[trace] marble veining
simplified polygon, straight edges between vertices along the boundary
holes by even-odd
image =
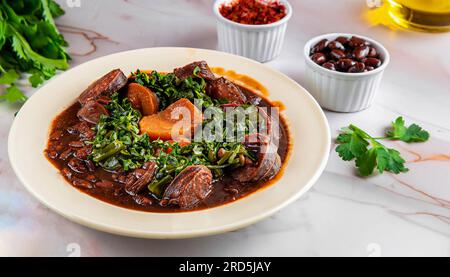
[[[362,127],[372,134],[381,134],[391,121],[401,114],[409,122],[416,122],[431,132],[431,139],[425,144],[407,144],[400,142],[386,142],[389,146],[397,148],[407,160],[408,173],[398,175],[386,174],[365,178],[356,177],[352,163],[342,162],[333,149],[325,171],[313,188],[297,201],[266,220],[241,230],[210,237],[170,241],[133,239],[104,233],[75,224],[52,212],[39,203],[24,189],[10,167],[7,154],[7,136],[15,112],[20,107],[0,103],[0,255],[75,256],[185,256],[215,255],[220,256],[310,256],[338,255],[343,256],[380,256],[403,255],[450,256],[450,52],[441,50],[450,45],[450,34],[429,34],[392,30],[367,19],[368,10],[363,1],[291,0],[294,13],[287,30],[284,48],[280,57],[266,64],[279,70],[303,85],[305,81],[302,49],[305,42],[312,36],[330,32],[358,33],[379,40],[390,52],[392,61],[385,73],[381,87],[373,106],[358,113],[344,114],[325,111],[334,139],[340,127],[353,123]],[[70,44],[69,51],[72,56],[71,66],[111,53],[137,48],[163,46],[182,46],[216,49],[215,23],[210,0],[148,1],[138,0],[92,1],[59,1],[67,13],[56,22]],[[28,95],[32,95],[35,89],[25,87]],[[68,5],[69,2],[77,2],[81,5]]]

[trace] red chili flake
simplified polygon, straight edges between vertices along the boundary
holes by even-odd
[[[243,24],[257,25],[268,24],[273,23],[282,19],[286,14],[286,7],[277,0],[235,0],[221,6],[220,6],[219,10],[222,16],[232,21]]]

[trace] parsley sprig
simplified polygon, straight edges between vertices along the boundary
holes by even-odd
[[[65,49],[67,43],[62,35],[58,30],[54,22],[54,18],[61,16],[65,13],[58,4],[52,0],[0,0],[0,85],[2,85],[0,92],[0,101],[6,101],[11,103],[24,102],[26,97],[20,89],[16,86],[16,82],[20,79],[22,73],[27,73],[29,83],[34,87],[38,86],[48,79],[55,75],[56,70],[64,70],[68,68],[68,61],[70,58]]]
[[[342,129],[336,140],[338,144],[335,150],[344,161],[348,161],[355,160],[355,164],[360,175],[365,176],[371,175],[375,169],[380,173],[388,171],[396,174],[409,171],[404,165],[405,161],[401,156],[399,151],[385,146],[378,140],[400,140],[408,143],[413,142],[422,142],[427,141],[429,137],[429,133],[416,124],[413,124],[407,127],[403,118],[399,116],[392,124],[390,128],[386,132],[386,136],[377,138],[373,137],[358,127],[352,124]]]

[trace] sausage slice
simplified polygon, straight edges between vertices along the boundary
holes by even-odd
[[[109,97],[111,94],[125,86],[127,82],[127,78],[124,74],[120,69],[114,69],[93,83],[79,96],[78,100],[81,105],[85,105],[87,103],[91,100],[95,100],[104,96]]]
[[[251,163],[239,168],[232,172],[232,177],[242,183],[262,181],[268,180],[277,174],[281,167],[281,159],[277,152],[278,146],[272,142],[268,136],[262,134],[256,133],[247,136],[245,144],[250,149],[257,151],[257,160],[255,163]]]
[[[164,206],[169,205],[178,205],[180,208],[185,209],[191,208],[196,206],[204,199],[209,196],[212,191],[212,173],[206,166],[200,165],[194,165],[187,167],[177,175],[165,190],[162,200],[160,201],[160,205]]]
[[[216,78],[205,61],[197,61],[184,66],[179,68],[174,69],[174,73],[179,79],[183,80],[189,77],[193,76],[194,71],[197,66],[200,70],[197,75],[208,81],[214,80]]]
[[[229,103],[241,105],[247,102],[247,99],[238,86],[223,77],[218,78],[212,81],[207,85],[206,92],[207,94],[216,99],[226,99]]]
[[[136,169],[131,173],[127,177],[125,185],[125,191],[129,194],[133,196],[137,195],[153,178],[156,172],[157,166],[155,162],[145,162],[142,168]]]
[[[101,104],[93,100],[92,100],[83,105],[77,113],[77,117],[81,120],[83,120],[89,123],[96,124],[99,120],[101,115],[108,115],[108,112],[106,108]]]

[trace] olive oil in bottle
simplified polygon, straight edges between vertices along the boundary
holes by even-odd
[[[428,32],[441,32],[450,31],[450,0],[385,0],[383,5],[387,5],[387,12],[390,18],[397,24],[404,28]]]

